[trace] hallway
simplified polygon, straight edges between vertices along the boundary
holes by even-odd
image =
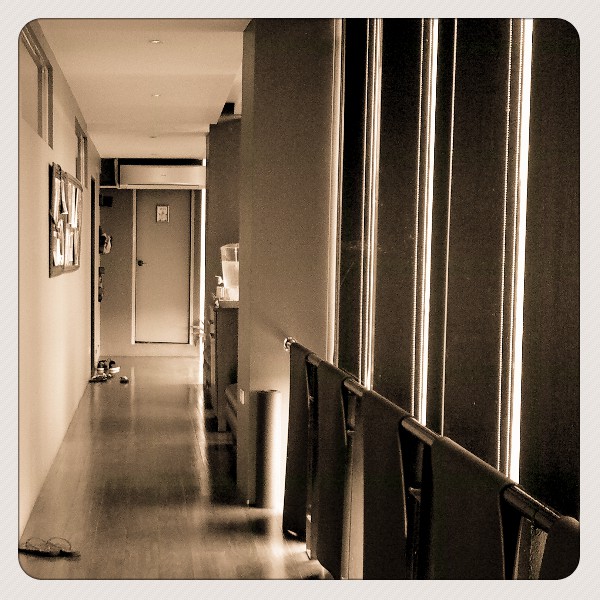
[[[115,358],[122,371],[107,382],[90,384],[77,410],[20,541],[35,537],[46,539],[56,536],[68,539],[81,556],[77,559],[48,558],[19,554],[20,564],[26,573],[37,579],[311,579],[327,577],[318,562],[307,559],[304,543],[284,539],[281,534],[281,516],[269,510],[243,506],[236,500],[234,450],[229,433],[216,433],[216,421],[210,407],[205,408],[196,358]],[[118,377],[127,375],[129,383],[121,384]]]
[[[74,560],[13,553],[11,566],[29,586],[67,581],[222,581],[376,578],[447,579],[447,574],[479,578],[478,568],[489,563],[476,548],[493,549],[494,577],[538,576],[543,545],[536,535],[566,516],[578,534],[581,498],[581,420],[580,368],[580,40],[571,22],[549,18],[430,18],[74,19],[33,18],[18,34],[18,309],[8,322],[18,321],[18,364],[4,370],[18,375],[18,519],[17,542],[64,538],[78,554]],[[261,390],[281,390],[281,424],[267,430],[286,434],[286,421],[298,427],[288,449],[299,458],[288,471],[285,529],[299,538],[283,538],[280,513],[250,506],[262,481],[260,440],[279,437],[257,434],[256,400]],[[525,522],[516,527],[503,509],[506,490],[518,483],[527,492]],[[100,357],[116,359],[122,371],[109,382],[89,384],[90,370]],[[211,392],[238,385],[219,406],[219,423],[202,386],[210,365]],[[236,285],[226,281],[222,248],[237,243]],[[484,477],[465,478],[450,450],[480,467]],[[479,502],[479,483],[494,482],[493,504]],[[201,334],[209,362],[202,366],[191,338]],[[160,286],[164,302],[141,311],[138,297],[156,298]],[[286,341],[293,338],[307,353],[296,364]],[[370,419],[371,404],[358,398],[380,394],[380,411]],[[144,316],[162,331],[144,333]],[[297,507],[293,527],[286,522],[290,505]],[[283,467],[284,443],[280,443],[275,464]],[[227,417],[238,439],[223,430]],[[228,326],[220,317],[234,308]]]

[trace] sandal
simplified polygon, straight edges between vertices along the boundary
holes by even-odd
[[[90,383],[104,382],[108,380],[109,376],[108,375],[103,373],[104,374],[98,374],[94,376],[90,379],[89,380]]]
[[[72,549],[70,542],[64,538],[58,537],[53,537],[46,541],[40,538],[30,538],[23,544],[19,546],[19,552],[50,557],[57,557],[61,556],[74,558],[80,556],[79,552]]]

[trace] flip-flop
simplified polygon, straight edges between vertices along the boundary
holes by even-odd
[[[44,540],[40,538],[30,538],[23,544],[19,546],[19,552],[49,557],[68,557],[75,558],[80,556],[79,552],[72,549],[70,542],[64,538],[54,537],[48,540]]]

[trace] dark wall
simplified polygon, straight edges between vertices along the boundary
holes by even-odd
[[[222,245],[239,242],[239,218],[240,143],[241,121],[237,120],[211,125],[208,142],[207,184],[206,233],[206,297],[207,307],[212,301],[212,296],[215,292],[216,276],[222,276],[220,249]]]
[[[101,352],[103,356],[127,354],[126,348],[131,345],[131,327],[124,326],[124,322],[130,325],[132,308],[132,292],[131,273],[133,238],[132,226],[133,220],[133,191],[112,189],[106,194],[113,197],[112,207],[100,207],[99,223],[105,232],[112,237],[112,248],[109,254],[100,256],[100,264],[105,270],[103,277],[104,296],[100,307],[101,313]]]
[[[332,214],[335,203],[332,197],[332,129],[333,113],[335,22],[330,19],[253,19],[244,34],[243,97],[241,146],[242,174],[240,189],[240,289],[238,355],[238,383],[247,400],[238,412],[237,479],[241,497],[252,502],[254,498],[256,465],[255,455],[256,433],[255,399],[257,390],[277,389],[282,392],[280,438],[283,448],[285,444],[289,388],[289,357],[282,346],[285,336],[293,336],[322,357],[328,356],[329,311],[333,301],[326,285],[331,258]],[[283,474],[286,454],[282,451],[280,467]]]

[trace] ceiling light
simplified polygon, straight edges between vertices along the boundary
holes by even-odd
[[[157,39],[150,39],[148,43],[155,45],[162,44],[163,42],[161,40]]]
[[[160,97],[161,94],[157,93],[156,94],[152,94],[152,97],[156,98]]]

